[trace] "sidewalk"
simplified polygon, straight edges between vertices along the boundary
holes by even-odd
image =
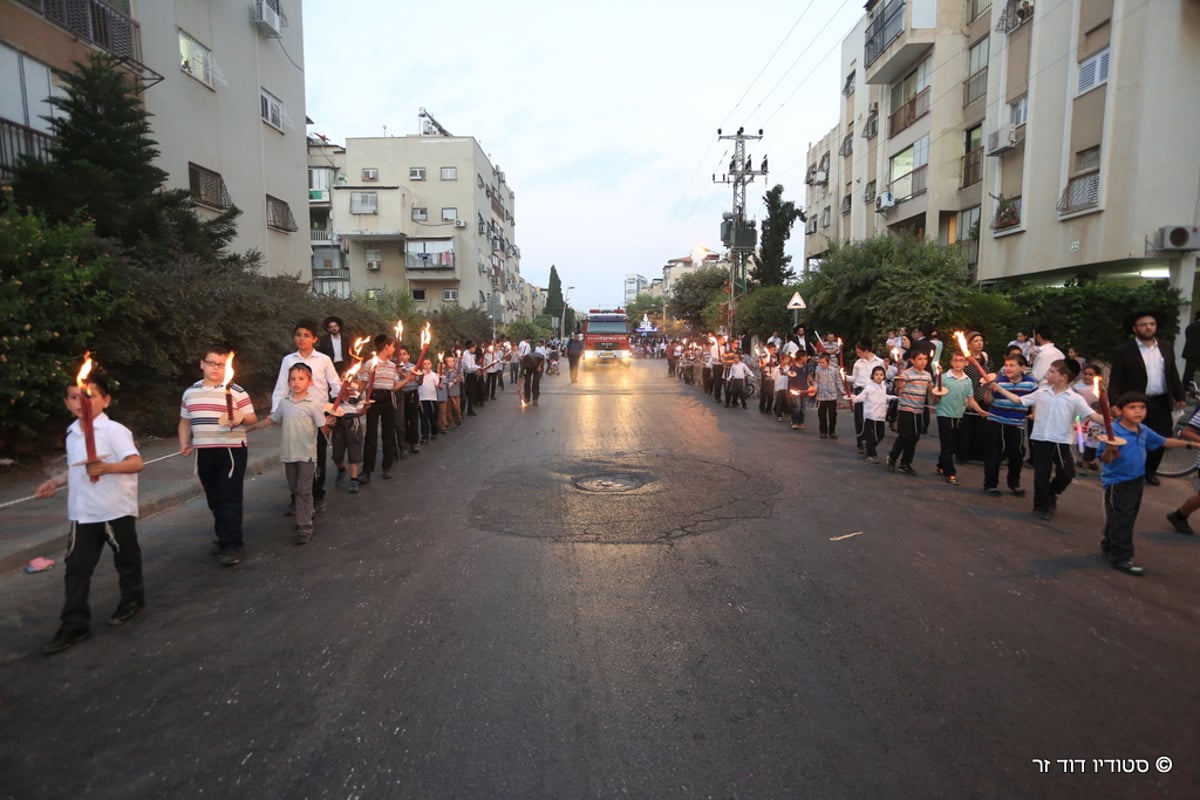
[[[41,556],[60,562],[66,547],[67,521],[67,491],[64,486],[49,500],[28,499],[45,479],[63,468],[65,461],[60,457],[43,470],[29,469],[28,474],[9,475],[0,486],[0,574],[22,567],[33,558]],[[139,506],[141,519],[169,510],[203,494],[199,481],[194,474],[194,457],[179,457],[177,439],[172,437],[137,443],[146,466],[139,476]],[[272,426],[249,435],[248,477],[278,466],[279,460],[280,427]]]

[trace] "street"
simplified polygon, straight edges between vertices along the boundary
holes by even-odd
[[[803,433],[756,411],[726,409],[667,374],[664,360],[586,372],[571,386],[564,373],[543,379],[540,406],[521,410],[513,385],[466,423],[397,465],[396,480],[375,480],[355,496],[333,489],[309,547],[294,547],[280,470],[247,481],[246,561],[223,569],[208,552],[213,521],[202,499],[139,523],[147,584],[146,611],[120,628],[104,624],[118,597],[107,554],[92,586],[93,638],[54,657],[39,652],[55,629],[62,596],[62,571],[0,576],[0,702],[6,746],[0,753],[0,798],[667,798],[1200,797],[1200,542],[1170,532],[1162,516],[1191,490],[1183,479],[1146,489],[1136,541],[1145,578],[1123,576],[1098,558],[1102,498],[1096,476],[1076,480],[1050,524],[1033,518],[1028,499],[985,497],[977,464],[961,468],[962,487],[949,487],[933,473],[937,437],[922,438],[912,478],[865,464],[855,455],[852,417],[841,411],[838,441],[819,441],[814,413]]]

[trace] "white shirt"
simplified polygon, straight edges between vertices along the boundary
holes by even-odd
[[[77,419],[68,429],[66,440],[68,471],[68,518],[77,523],[98,523],[138,514],[138,477],[136,473],[103,475],[94,484],[86,472],[87,451],[81,421]],[[103,412],[93,419],[93,425],[96,454],[105,463],[119,463],[129,456],[138,454],[131,432],[124,426],[112,420]]]
[[[800,346],[796,342],[789,340],[783,347],[783,355],[793,356],[800,350]]]
[[[1031,369],[1032,376],[1037,380],[1040,386],[1044,387],[1048,386],[1045,376],[1051,364],[1055,361],[1065,359],[1064,354],[1052,343],[1040,346]]]
[[[1137,344],[1146,369],[1147,378],[1145,394],[1150,397],[1167,394],[1164,359],[1161,351],[1156,340],[1152,345],[1144,345],[1142,340],[1138,339]]]
[[[330,344],[333,355],[333,362],[341,362],[345,360],[345,352],[342,346],[342,337],[340,333],[336,335],[330,334]]]
[[[1056,393],[1046,386],[1029,394],[1021,396],[1020,401],[1025,407],[1035,407],[1034,427],[1029,439],[1064,444],[1071,444],[1074,438],[1074,421],[1076,416],[1088,419],[1094,413],[1091,408],[1081,396],[1069,388]]]
[[[422,401],[437,401],[437,391],[442,377],[435,372],[430,372],[422,376],[421,382],[418,388],[418,399]]]
[[[855,361],[851,371],[852,386],[855,388],[865,388],[871,381],[871,373],[875,367],[884,367],[885,364],[882,358],[873,355],[871,358],[860,358]]]
[[[523,339],[520,342],[518,346],[518,357],[522,358],[531,352],[531,347],[528,341]]]
[[[464,351],[461,357],[461,363],[462,369],[465,374],[474,374],[479,369],[474,354],[474,352],[470,349]]]
[[[312,372],[312,385],[308,393],[323,406],[340,391],[340,379],[330,358],[314,349],[307,358],[300,355],[298,351],[287,355],[282,360],[276,384],[272,394],[271,411],[276,411],[282,398],[290,393],[288,382],[289,369],[293,364],[302,363],[307,364]]]

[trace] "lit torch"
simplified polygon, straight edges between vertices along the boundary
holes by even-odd
[[[931,391],[932,394],[939,397],[946,395],[949,390],[943,387],[942,371],[939,363],[934,365],[935,382],[935,386]]]
[[[232,385],[235,373],[233,367],[235,351],[230,351],[225,366],[224,382],[228,424],[231,428],[235,425],[233,421],[234,409],[232,390]]]
[[[981,380],[986,380],[988,374],[976,358],[970,352],[965,334],[961,331],[955,331],[954,335],[959,345],[961,352],[978,371],[981,376]]]
[[[402,337],[404,329],[403,321],[399,319],[394,327],[395,338],[398,344]]]
[[[86,451],[86,459],[85,464],[97,461],[91,394],[87,387],[87,379],[93,369],[93,361],[88,350],[85,354],[84,361],[77,375],[76,382],[81,392],[81,415],[80,424],[84,435]],[[91,482],[97,482],[99,476],[91,476]]]
[[[1125,439],[1114,436],[1111,413],[1107,393],[1103,387],[1100,376],[1096,376],[1093,380],[1093,384],[1094,390],[1099,402],[1104,424],[1106,436],[1105,444],[1119,446],[1126,443]]]
[[[326,414],[338,417],[343,415],[341,406],[348,399],[353,383],[363,363],[360,359],[343,374],[339,391],[334,402],[326,408]],[[328,422],[327,424],[321,427],[323,432],[328,436],[331,426]]]
[[[428,321],[421,331],[420,336],[421,351],[416,363],[416,367],[419,372],[423,363],[426,351],[431,341],[431,325]]]

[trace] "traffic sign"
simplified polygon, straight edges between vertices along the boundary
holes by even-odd
[[[793,295],[787,306],[788,309],[792,310],[805,309],[806,305],[798,290]]]

